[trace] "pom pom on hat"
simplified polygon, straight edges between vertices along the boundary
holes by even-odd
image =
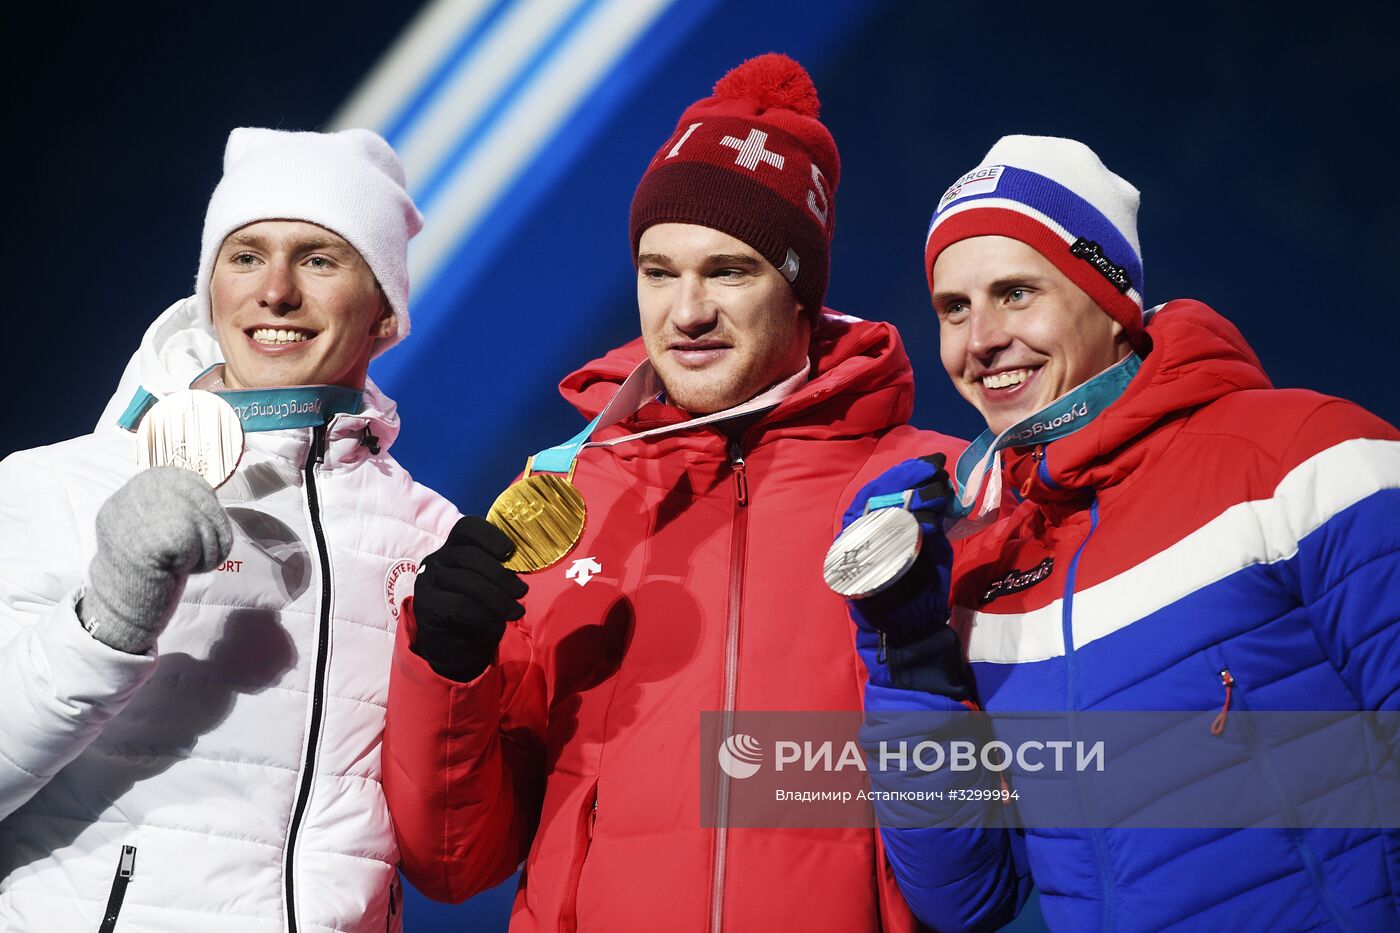
[[[422,228],[423,220],[406,189],[404,171],[394,151],[380,135],[362,128],[331,133],[297,132],[245,127],[232,130],[225,147],[222,178],[212,194],[206,213],[195,295],[207,321],[211,318],[210,287],[214,261],[226,237],[237,229],[262,220],[286,220],[312,222],[339,235],[354,247],[372,270],[396,317],[396,333],[377,340],[372,353],[377,356],[409,333],[407,243]]]
[[[747,60],[730,71],[715,84],[713,97],[723,99],[752,101],[764,108],[779,108],[793,111],[807,117],[818,118],[820,114],[820,102],[816,88],[807,72],[797,61],[780,53],[767,53]]]
[[[651,161],[634,195],[630,221],[631,245],[635,262],[643,232],[650,226],[663,223],[688,223],[719,230],[744,242],[784,275],[803,309],[819,312],[828,281],[829,248],[835,220],[834,197],[841,167],[833,138],[818,118],[820,103],[813,81],[800,64],[783,54],[769,53],[744,61],[716,83],[713,95],[695,102],[682,113],[675,130]]]

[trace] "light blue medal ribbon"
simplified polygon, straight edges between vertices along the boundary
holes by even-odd
[[[650,394],[654,396],[659,379],[645,362],[633,370],[602,412],[580,432],[565,442],[546,449],[527,460],[523,475],[499,495],[486,514],[486,520],[506,535],[514,545],[514,552],[504,564],[507,569],[527,573],[539,571],[555,564],[570,552],[581,536],[587,515],[586,503],[571,482],[578,456],[597,429],[616,423],[639,408]]]
[[[806,380],[810,364],[780,383],[739,405],[720,411],[691,418],[685,421],[606,440],[591,440],[596,431],[610,427],[641,409],[644,405],[661,397],[664,389],[659,376],[649,361],[642,361],[627,377],[602,412],[579,433],[567,441],[537,453],[527,463],[525,473],[565,473],[571,475],[579,453],[586,447],[610,447],[637,440],[726,421],[774,408]]]
[[[528,462],[525,470],[526,474],[542,472],[572,474],[578,456],[584,446],[590,439],[602,420],[604,413],[600,413],[577,434],[565,442],[546,449],[534,455]]]
[[[1048,443],[1070,435],[1087,425],[1121,396],[1140,369],[1141,361],[1137,354],[1131,354],[1030,416],[995,435],[988,429],[976,438],[958,459],[954,473],[958,495],[946,507],[950,518],[963,519],[970,515],[1001,450],[1011,447]],[[867,510],[906,505],[907,490],[873,497],[869,501]]]
[[[579,453],[588,445],[595,431],[618,423],[658,396],[661,390],[660,378],[648,362],[644,361],[634,368],[601,412],[577,434],[568,440],[539,452],[527,461],[525,476],[535,473],[555,473],[572,475]]]
[[[323,425],[337,414],[358,412],[362,406],[363,392],[343,386],[319,385],[269,389],[221,390],[215,393],[229,404],[238,416],[246,432],[258,432]]]
[[[237,415],[245,432],[260,432],[324,425],[337,414],[359,412],[363,402],[363,392],[343,386],[317,385],[260,389],[210,390],[228,403]],[[127,431],[134,431],[149,410],[160,398],[141,386],[117,423]],[[196,388],[213,367],[192,381],[191,388]]]

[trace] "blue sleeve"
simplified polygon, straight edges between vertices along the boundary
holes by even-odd
[[[952,739],[973,736],[982,717],[948,697],[867,683],[865,698],[866,720],[860,736],[869,761],[873,800],[886,853],[908,905],[922,922],[940,931],[994,930],[1014,920],[1029,896],[1031,884],[1022,831],[1005,826],[1004,803],[950,800],[949,791],[1001,786],[995,776],[985,771],[955,773],[947,768],[924,770],[912,765],[914,748],[924,741],[946,745]]]
[[[1327,446],[1292,469],[1279,485],[1274,497],[1283,504],[1297,542],[1297,554],[1280,568],[1308,616],[1325,650],[1364,710],[1400,711],[1400,441],[1383,437],[1353,437]],[[1335,402],[1329,420],[1356,418],[1354,406]]]
[[[1400,489],[1386,489],[1375,493],[1335,515],[1301,541],[1295,568],[1299,595],[1331,659],[1357,697],[1362,709],[1400,711]]]

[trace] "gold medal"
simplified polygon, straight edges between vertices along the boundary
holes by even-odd
[[[142,468],[169,465],[193,471],[216,489],[233,475],[243,453],[244,433],[241,422],[231,406],[214,393],[200,390],[182,390],[166,396],[149,409],[137,428],[137,461]]]
[[[516,545],[515,553],[504,565],[508,570],[530,573],[547,568],[562,559],[579,540],[586,520],[586,504],[568,477],[553,473],[531,474],[532,458],[527,463],[524,476],[502,492],[487,512],[486,519],[506,534]]]

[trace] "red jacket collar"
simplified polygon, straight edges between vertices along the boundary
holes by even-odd
[[[750,436],[765,435],[829,438],[865,435],[907,422],[913,407],[913,372],[896,328],[885,322],[862,321],[825,309],[811,340],[812,373],[809,382],[765,415],[750,430]],[[640,337],[573,372],[559,384],[562,396],[590,420],[603,409],[627,375],[647,356]],[[660,403],[649,405],[616,427],[598,433],[602,437],[684,420],[690,417],[673,406]]]
[[[1161,446],[1146,440],[1168,437],[1181,422],[1183,416],[1236,390],[1273,388],[1259,360],[1236,327],[1205,304],[1190,299],[1169,302],[1151,318],[1147,330],[1153,346],[1125,393],[1084,429],[1044,447],[1043,455],[1051,481],[1048,485],[1037,474],[1036,447],[1008,449],[1003,457],[1007,485],[1035,501],[1045,503],[1078,499],[1089,492],[1118,483]]]

